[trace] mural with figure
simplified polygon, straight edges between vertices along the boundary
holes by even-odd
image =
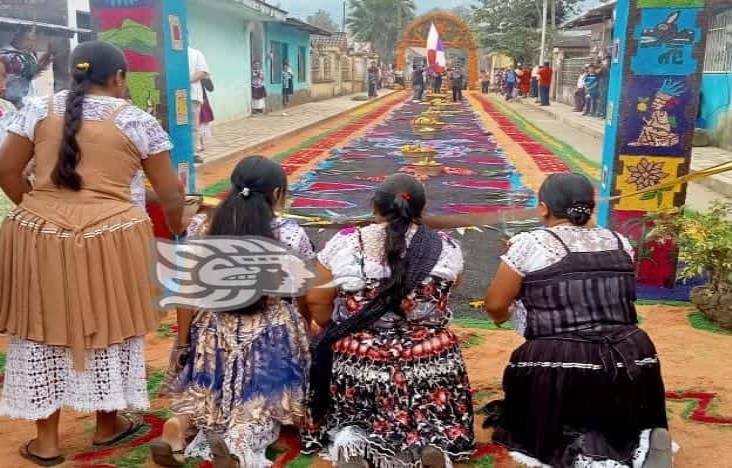
[[[190,191],[195,191],[195,166],[192,161],[193,153],[188,100],[189,88],[187,44],[185,36],[186,2],[175,0],[91,0],[91,11],[98,29],[98,39],[112,43],[123,50],[129,64],[128,81],[128,90],[130,98],[137,106],[156,116],[171,136],[175,146],[172,152],[173,161]]]
[[[692,143],[698,107],[706,34],[705,0],[617,0],[615,34],[619,58],[612,66],[608,108],[603,159],[602,195],[614,199],[601,203],[597,221],[627,235],[634,241],[639,261],[638,274],[640,283],[665,286],[674,285],[678,254],[674,244],[652,245],[646,239],[654,212],[682,207],[686,199],[686,187],[683,183],[674,187],[653,189],[659,185],[688,174]]]
[[[643,10],[641,14],[641,21],[635,30],[634,38],[638,45],[637,52],[632,59],[631,66],[632,72],[639,75],[668,75],[685,76],[695,71],[698,66],[698,61],[694,55],[694,45],[700,40],[701,30],[697,25],[697,9],[681,9],[653,8]]]
[[[683,142],[682,135],[686,136],[692,132],[694,122],[687,119],[685,114],[686,102],[690,96],[687,84],[684,80],[649,78],[635,80],[629,90],[627,97],[631,100],[630,104],[635,103],[635,108],[631,108],[621,128],[624,133],[622,137],[627,144],[620,149],[624,153],[641,154],[647,152],[650,147],[655,154],[673,155],[678,154]]]
[[[154,0],[93,0],[92,7],[98,23],[98,39],[114,44],[124,51],[129,67],[128,80],[129,94],[132,101],[139,107],[146,110],[165,123],[165,114],[162,109],[164,98],[161,92],[162,84],[161,80],[162,58],[159,35],[160,13]]]

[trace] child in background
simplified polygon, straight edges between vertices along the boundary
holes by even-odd
[[[588,69],[585,79],[586,102],[583,115],[596,115],[599,96],[599,82],[595,67],[591,65]]]
[[[151,445],[153,460],[161,466],[184,466],[186,457],[200,457],[213,461],[215,467],[264,467],[270,464],[265,455],[266,448],[277,440],[281,425],[296,425],[304,415],[304,394],[310,359],[305,304],[302,300],[292,302],[279,297],[263,297],[256,305],[232,312],[213,312],[202,310],[191,312],[190,332],[179,329],[180,364],[173,363],[165,386],[172,399],[171,408],[175,416],[166,422],[161,439]],[[260,156],[253,156],[240,161],[231,176],[232,190],[219,207],[210,221],[200,216],[193,219],[199,229],[205,229],[211,236],[255,236],[271,238],[282,242],[304,259],[314,259],[312,244],[302,228],[294,222],[277,217],[275,211],[283,207],[286,198],[287,180],[285,172],[277,163]],[[186,434],[191,427],[198,431],[192,442],[186,445]]]

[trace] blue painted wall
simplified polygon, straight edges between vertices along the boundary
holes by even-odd
[[[180,125],[176,124],[176,90],[185,90],[188,96],[190,91],[190,84],[188,68],[188,63],[186,26],[187,16],[186,4],[177,0],[166,0],[161,3],[161,19],[163,24],[161,26],[164,42],[165,90],[167,101],[168,131],[174,144],[172,155],[173,162],[176,167],[181,163],[189,163],[189,191],[195,190],[195,166],[193,162],[193,146],[190,124]],[[170,14],[179,17],[184,41],[183,50],[173,50],[171,29],[168,20]],[[191,122],[190,115],[188,121]]]
[[[714,136],[720,136],[719,133],[725,132],[732,132],[732,128],[724,128],[728,123],[729,116],[732,112],[732,72],[726,73],[705,73],[702,80],[702,87],[701,118],[698,124],[709,131]]]
[[[295,92],[310,89],[311,85],[310,81],[311,77],[310,50],[310,34],[286,25],[274,23],[267,23],[265,29],[265,58],[269,56],[272,41],[287,44],[287,56],[294,75],[294,88]],[[265,68],[266,74],[267,90],[269,95],[281,94],[282,90],[282,83],[271,83],[271,60],[267,58]],[[297,72],[298,47],[305,47],[305,60],[306,64],[305,79],[303,82],[298,81]]]
[[[251,90],[250,41],[247,30],[248,22],[245,17],[218,10],[213,6],[204,6],[199,3],[188,2],[189,29],[191,45],[202,52],[206,58],[216,90],[208,95],[216,118],[218,122],[231,120],[243,117],[251,112]]]

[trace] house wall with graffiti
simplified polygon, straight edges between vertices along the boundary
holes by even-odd
[[[616,43],[610,95],[603,166],[602,192],[606,196],[621,196],[652,187],[688,173],[695,126],[699,109],[699,99],[705,48],[706,15],[704,10],[705,0],[620,0],[616,12]],[[670,244],[660,245],[643,242],[649,223],[649,214],[682,206],[685,202],[686,185],[618,199],[601,207],[599,216],[601,222],[629,236],[636,241],[639,264],[639,279],[642,283],[669,286],[673,284],[677,260],[676,248]]]

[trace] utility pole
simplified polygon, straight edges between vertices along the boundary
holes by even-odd
[[[342,32],[346,32],[346,10],[347,0],[345,0],[343,1],[342,10]]]
[[[543,0],[542,21],[541,40],[540,61],[539,61],[542,66],[545,61],[546,37],[548,9],[548,0]]]

